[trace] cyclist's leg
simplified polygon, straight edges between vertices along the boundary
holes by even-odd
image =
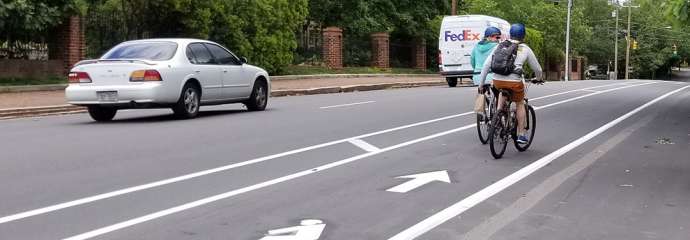
[[[526,117],[526,110],[524,101],[525,100],[516,102],[518,126],[517,132],[518,136],[524,136],[526,131],[525,127]]]
[[[526,111],[524,99],[525,95],[524,88],[524,84],[520,82],[513,85],[512,89],[513,93],[512,101],[516,103],[516,110],[517,114],[518,126],[517,132],[518,136],[524,136],[525,134],[526,115]]]
[[[494,78],[493,83],[494,87],[498,90],[503,89],[511,89],[511,84],[513,83],[509,81],[495,80]],[[505,96],[498,91],[499,97],[498,99],[497,110],[498,111],[502,110],[506,101],[507,100]]]

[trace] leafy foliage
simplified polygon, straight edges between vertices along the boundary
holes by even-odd
[[[44,36],[53,27],[61,23],[64,17],[69,14],[77,11],[76,2],[71,0],[2,0],[0,3],[0,35],[3,41],[25,40],[39,36]]]
[[[89,9],[91,16],[96,16],[88,22],[87,41],[90,46],[99,46],[91,52],[94,58],[118,42],[129,39],[167,37],[186,37],[207,39],[221,43],[239,55],[245,56],[253,63],[265,68],[271,72],[278,72],[283,67],[291,63],[293,58],[293,50],[297,47],[295,30],[302,25],[308,13],[308,0],[257,0],[253,1],[233,0],[105,0],[91,2]]]

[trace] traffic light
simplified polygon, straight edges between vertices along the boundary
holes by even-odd
[[[638,48],[638,43],[634,38],[632,41],[632,48],[633,50],[637,50]]]

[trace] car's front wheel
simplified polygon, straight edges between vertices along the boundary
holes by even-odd
[[[117,112],[117,108],[108,107],[104,107],[95,105],[93,106],[89,106],[87,107],[89,114],[95,121],[102,122],[110,121],[113,119]]]
[[[262,111],[266,108],[268,101],[268,87],[265,81],[257,81],[254,85],[253,91],[252,92],[250,98],[246,101],[244,103],[247,107],[248,110],[253,111]]]
[[[458,78],[456,77],[447,77],[446,80],[448,84],[449,87],[456,87],[458,83]]]
[[[192,84],[186,84],[183,88],[181,95],[177,103],[173,107],[172,109],[176,117],[184,119],[189,119],[198,116],[200,104],[200,92],[198,88]]]

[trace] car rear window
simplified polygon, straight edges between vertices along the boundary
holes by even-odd
[[[171,59],[174,55],[177,49],[177,44],[173,42],[140,42],[138,43],[127,43],[118,45],[106,53],[101,59],[139,59],[157,61],[162,61]]]

